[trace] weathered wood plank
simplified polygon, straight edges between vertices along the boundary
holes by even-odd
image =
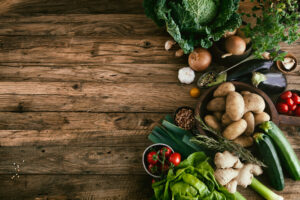
[[[145,16],[145,14],[100,14],[96,15],[88,14],[70,14],[68,15],[51,15],[33,16],[13,15],[0,17],[0,35],[5,36],[13,35],[34,36],[75,36],[100,36],[108,38],[137,37],[146,38],[149,36],[168,36],[168,35],[164,28],[160,28],[150,19]]]
[[[144,63],[161,64],[186,64],[187,62],[186,57],[176,58],[175,59],[174,52],[166,51],[164,48],[164,43],[170,37],[157,37],[153,36],[146,38],[123,38],[107,39],[100,36],[90,36],[92,37],[76,36],[72,37],[66,36],[0,36],[0,58],[1,62],[11,62],[24,63],[28,62],[33,63],[70,63],[83,64],[87,63],[108,64]]]
[[[77,112],[28,112],[22,113],[4,112],[0,112],[0,130],[69,130],[98,130],[102,131],[125,130],[152,130],[150,129],[166,115],[162,113],[99,113]]]
[[[102,112],[173,112],[177,107],[182,105],[195,106],[196,102],[195,98],[190,97],[188,90],[194,86],[190,85],[185,85],[169,83],[109,83],[96,83],[46,82],[0,82],[0,111],[79,111]]]
[[[144,174],[145,172],[141,161],[143,152],[146,146],[137,146],[130,144],[123,143],[123,147],[88,147],[80,146],[82,147],[74,146],[54,146],[50,147],[46,146],[28,147],[0,147],[0,174],[12,174],[16,173],[15,167],[12,163],[20,163],[20,174],[116,174]]]
[[[146,138],[150,132],[149,130],[111,130],[107,131],[93,130],[0,130],[0,146],[4,147],[13,146],[56,146],[60,145],[65,146],[65,145],[72,146],[88,146],[90,147],[95,146],[108,147],[106,146],[124,147],[125,144],[129,146],[140,146],[145,148],[151,142]]]
[[[86,64],[49,64],[45,63],[41,64],[31,63],[0,63],[0,77],[1,81],[23,81],[46,82],[110,82],[117,83],[124,82],[147,83],[178,83],[177,72],[183,65],[181,64],[119,64],[112,65]]]
[[[71,200],[109,200],[107,199],[124,200],[128,199],[137,200],[147,200],[152,196],[151,185],[151,180],[149,176],[143,175],[64,175],[21,175],[19,179],[11,180],[11,176],[5,175],[0,175],[0,198],[7,200],[15,200],[19,199],[26,200]]]

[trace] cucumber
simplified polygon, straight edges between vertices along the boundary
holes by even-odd
[[[260,154],[261,160],[268,166],[264,170],[267,174],[269,180],[272,187],[277,190],[283,190],[284,186],[284,177],[281,165],[275,148],[269,136],[262,133],[257,133],[254,135],[254,139],[257,147]]]
[[[288,141],[282,132],[272,121],[267,121],[269,122],[264,122],[258,127],[261,129],[271,138],[275,146],[277,151],[283,167],[289,174],[292,179],[296,180],[300,180],[300,166],[299,161],[293,149]]]

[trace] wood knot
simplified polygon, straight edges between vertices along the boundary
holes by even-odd
[[[151,47],[151,43],[148,41],[144,41],[143,47],[146,48],[150,48]]]

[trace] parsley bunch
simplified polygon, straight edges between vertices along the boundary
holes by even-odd
[[[288,44],[291,44],[300,38],[300,31],[298,33],[300,16],[298,8],[298,0],[256,0],[258,4],[253,7],[251,13],[240,13],[243,15],[256,18],[256,25],[249,23],[242,29],[247,37],[251,38],[252,43],[254,51],[254,54],[258,57],[262,57],[262,54],[267,51],[271,51],[270,55],[272,59],[277,60],[282,60],[287,53],[279,53],[280,47],[280,42],[284,42]],[[254,3],[254,0],[250,1]]]

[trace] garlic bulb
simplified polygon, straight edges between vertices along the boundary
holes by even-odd
[[[195,78],[195,72],[189,67],[185,67],[181,68],[178,72],[178,78],[181,83],[189,84],[193,82]]]

